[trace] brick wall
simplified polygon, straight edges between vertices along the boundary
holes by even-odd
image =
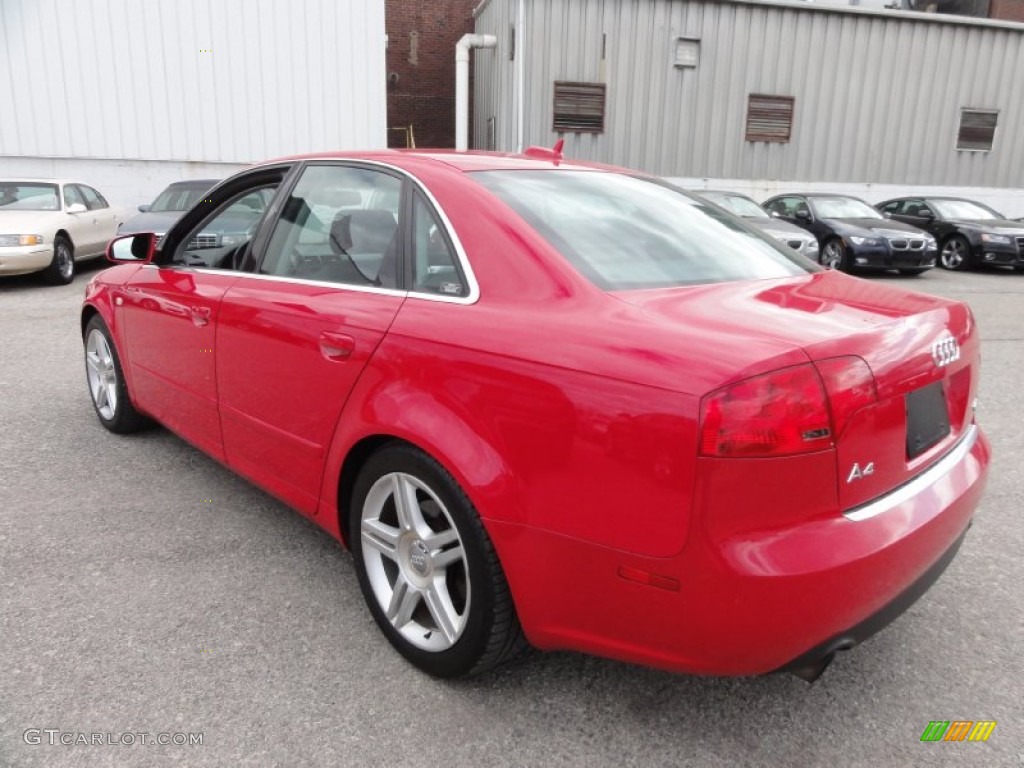
[[[1024,0],[991,0],[990,11],[990,18],[1020,22],[1024,22]]]
[[[473,30],[472,10],[480,0],[386,0],[385,20],[388,43],[386,58],[388,78],[387,93],[388,128],[412,125],[417,148],[435,147],[450,148],[454,146],[455,94],[455,45],[462,35]],[[402,132],[389,130],[389,147],[405,147],[405,136]]]

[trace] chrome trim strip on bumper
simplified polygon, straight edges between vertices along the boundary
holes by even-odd
[[[880,515],[902,504],[925,490],[947,474],[968,455],[977,441],[979,430],[976,424],[971,424],[963,436],[950,452],[935,464],[910,481],[884,496],[872,501],[844,512],[843,516],[853,522],[863,521]]]

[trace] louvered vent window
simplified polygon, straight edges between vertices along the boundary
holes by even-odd
[[[605,101],[606,88],[604,84],[555,81],[554,88],[553,131],[558,132],[571,132],[602,133],[604,129]]]
[[[993,111],[985,111],[962,108],[956,148],[961,150],[992,151],[998,113]]]
[[[793,97],[749,94],[746,126],[746,142],[786,142],[790,140],[795,101]]]

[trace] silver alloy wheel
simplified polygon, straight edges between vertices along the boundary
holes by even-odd
[[[448,511],[436,494],[417,477],[404,473],[396,472],[381,476],[368,491],[361,514],[360,530],[362,555],[368,580],[378,604],[389,622],[408,642],[423,650],[438,652],[451,648],[463,633],[469,613],[471,594],[468,564],[463,543]]]
[[[966,254],[966,250],[963,242],[956,238],[952,238],[944,244],[940,258],[941,264],[945,269],[954,270],[959,268],[964,262]]]
[[[57,266],[60,276],[66,280],[72,276],[73,270],[73,258],[70,249],[63,240],[59,240],[55,245]]]
[[[108,421],[112,420],[116,412],[118,399],[117,384],[117,375],[112,352],[103,333],[94,328],[89,334],[86,345],[86,360],[88,381],[91,395],[96,408],[102,418]]]
[[[836,241],[829,241],[825,246],[822,255],[822,263],[826,268],[833,269],[839,269],[841,265],[843,255],[842,246]]]

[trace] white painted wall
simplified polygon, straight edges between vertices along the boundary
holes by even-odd
[[[118,202],[148,201],[167,181],[198,176],[222,176],[244,165],[284,155],[338,149],[386,147],[384,0],[0,0],[0,175],[69,176],[89,182]]]
[[[893,198],[907,196],[946,196],[961,197],[979,201],[1012,218],[1024,217],[1024,189],[1018,188],[966,187],[857,183],[844,183],[694,178],[684,177],[664,177],[670,182],[685,189],[715,189],[736,191],[749,196],[759,203],[777,194],[804,192],[828,192],[852,195],[874,204]]]

